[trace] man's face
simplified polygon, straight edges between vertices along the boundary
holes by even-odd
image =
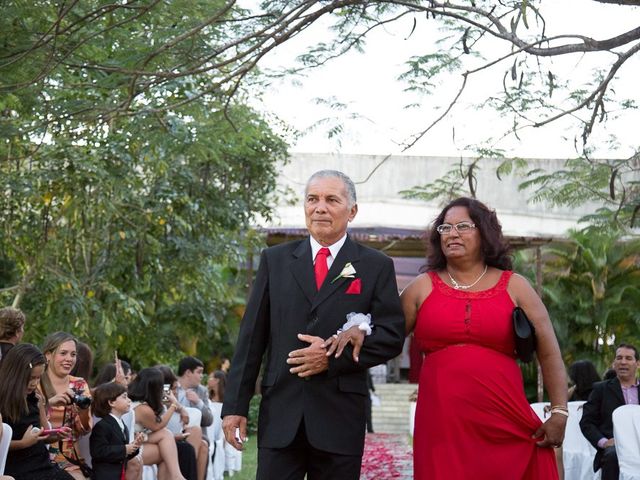
[[[622,382],[633,382],[635,379],[637,370],[640,366],[640,364],[636,358],[634,350],[626,347],[621,347],[616,350],[616,355],[613,363],[613,367],[619,380]]]
[[[312,180],[307,187],[304,204],[306,224],[308,231],[318,243],[324,246],[331,245],[343,237],[346,232],[348,224],[355,216],[357,212],[357,205],[349,206],[348,198],[345,185],[341,179],[336,177],[325,177]]]
[[[183,388],[193,388],[201,384],[202,379],[204,370],[203,367],[197,367],[194,371],[186,370],[183,381]]]

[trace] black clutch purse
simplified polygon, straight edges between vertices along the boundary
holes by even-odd
[[[529,320],[524,311],[519,307],[515,307],[512,314],[515,339],[515,347],[518,358],[523,362],[527,363],[532,361],[534,352],[536,348],[535,328]]]

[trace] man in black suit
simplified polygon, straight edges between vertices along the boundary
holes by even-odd
[[[264,249],[241,327],[228,378],[222,412],[225,437],[236,449],[242,449],[242,439],[246,438],[246,420],[249,404],[264,355],[264,369],[258,429],[258,480],[290,479],[327,480],[358,480],[366,425],[365,409],[368,392],[366,377],[366,369],[400,355],[404,339],[404,323],[392,260],[382,253],[356,243],[347,236],[347,226],[357,213],[354,183],[342,172],[323,170],[311,176],[305,190],[304,209],[309,238]],[[328,340],[347,322],[347,315],[353,312],[371,316],[373,331],[366,337],[360,352],[348,346],[349,354],[334,356],[327,353]],[[365,321],[351,328],[370,332]]]
[[[635,346],[623,343],[617,347],[613,368],[616,373],[616,378],[596,383],[588,400],[583,407],[583,413],[580,423],[580,427],[584,435],[597,450],[594,460],[594,471],[602,468],[602,480],[617,480],[619,476],[619,469],[613,434],[612,412],[618,407],[627,404],[639,404],[639,384],[636,375],[637,371],[640,366],[638,351]]]

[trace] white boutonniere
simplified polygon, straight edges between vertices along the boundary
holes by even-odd
[[[349,262],[347,263],[346,263],[339,275],[334,278],[331,282],[332,284],[336,281],[341,278],[355,278],[356,271],[352,264]]]

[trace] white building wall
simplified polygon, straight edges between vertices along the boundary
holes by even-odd
[[[399,192],[441,178],[453,167],[460,165],[460,158],[444,157],[393,156],[385,160],[384,156],[365,155],[311,154],[296,153],[292,155],[289,163],[282,167],[278,182],[280,191],[288,191],[292,194],[277,206],[273,220],[263,226],[300,228],[304,226],[302,199],[305,184],[310,175],[321,169],[334,169],[342,171],[351,177],[356,184],[359,209],[357,217],[351,225],[355,227],[387,227],[423,230],[435,217],[442,206],[436,202],[403,199]],[[494,171],[501,161],[489,159],[480,162],[482,169],[477,171],[477,198],[496,210],[506,236],[564,236],[569,228],[578,228],[578,218],[595,211],[600,205],[589,203],[576,207],[553,206],[545,203],[532,203],[528,201],[532,192],[518,191],[518,185],[524,179],[513,174],[498,179]],[[563,168],[564,160],[549,160],[533,159],[527,161],[530,169],[537,168],[553,171]]]

